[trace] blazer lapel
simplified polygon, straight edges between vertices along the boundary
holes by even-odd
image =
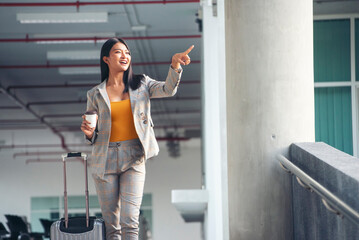
[[[111,112],[111,109],[110,100],[107,93],[106,89],[106,85],[107,79],[103,81],[98,87],[99,91],[103,98],[110,112]]]
[[[136,90],[134,92],[129,86],[129,95],[131,106],[132,112],[134,115],[135,111],[135,107],[137,99],[137,95],[135,94]]]

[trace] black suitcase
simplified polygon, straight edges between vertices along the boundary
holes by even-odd
[[[99,218],[89,216],[88,184],[87,163],[87,154],[78,152],[74,153],[63,154],[62,157],[64,169],[64,205],[65,217],[55,222],[51,225],[50,234],[50,239],[53,240],[101,240],[105,239],[105,227],[104,220]],[[68,203],[67,194],[66,171],[66,159],[72,157],[81,157],[84,159],[85,171],[85,185],[86,207],[86,217],[68,217]]]

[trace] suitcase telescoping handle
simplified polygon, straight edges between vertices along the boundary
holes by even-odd
[[[89,202],[88,181],[87,162],[87,156],[85,153],[77,152],[70,152],[72,153],[63,154],[62,156],[64,171],[64,201],[65,221],[65,227],[68,228],[68,203],[67,190],[66,171],[66,159],[68,158],[77,157],[81,157],[84,159],[85,171],[85,188],[86,208],[86,226],[89,227]]]

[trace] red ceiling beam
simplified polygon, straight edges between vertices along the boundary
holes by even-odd
[[[55,85],[12,85],[7,87],[6,89],[9,91],[15,89],[34,89],[51,88],[71,88],[92,87],[96,85],[97,84],[64,84],[60,85],[59,84]]]
[[[12,94],[0,85],[0,87],[1,91],[5,93],[9,98],[15,102],[20,106],[26,110],[44,124],[56,135],[60,138],[61,143],[63,150],[64,148],[67,152],[71,152],[70,151],[65,142],[65,140],[64,136],[60,133],[52,126],[48,123],[44,121],[43,120],[39,115],[23,103],[17,96]]]
[[[60,156],[65,153],[67,153],[63,151],[61,152],[28,152],[14,153],[13,155],[13,159],[14,159],[18,157],[27,156],[32,156],[49,155],[56,155]],[[82,152],[87,154],[88,155],[92,153],[90,152],[86,151],[82,151]],[[88,146],[90,145],[84,144],[84,146]]]
[[[189,110],[185,111],[152,111],[152,115],[169,114],[192,114],[201,113],[201,111],[199,110]],[[67,118],[76,117],[80,117],[83,115],[81,114],[53,114],[49,115],[43,115],[42,118]]]
[[[153,128],[158,129],[164,129],[183,128],[191,128],[200,129],[201,127],[202,126],[198,124],[199,125],[157,125]],[[0,128],[0,131],[15,130],[29,130],[42,129],[46,129],[46,127],[42,127],[24,126],[20,126],[18,127],[10,127]],[[55,129],[59,132],[81,132],[80,127],[81,126],[70,126],[68,127],[55,127]],[[73,145],[66,144],[66,146],[72,147]],[[25,146],[22,148],[26,148],[26,145],[22,145]],[[55,147],[57,146],[61,147],[60,145],[53,146]],[[2,146],[0,146],[0,149],[4,147]]]
[[[86,103],[87,100],[71,100],[69,101],[52,101],[34,102],[30,102],[26,104],[26,106],[27,108],[34,105],[56,105],[61,104],[59,105],[68,104],[81,104]],[[150,101],[172,101],[176,100],[180,101],[185,100],[199,100],[202,98],[200,97],[195,96],[193,97],[181,97],[163,98],[159,99],[155,98]]]
[[[185,128],[193,128],[200,129],[201,127],[201,125],[199,124],[194,124],[192,125],[156,125],[155,124],[154,129],[169,129],[178,128],[176,129]],[[80,132],[80,125],[78,126],[73,126],[63,127],[59,127],[56,129],[60,132]],[[160,139],[162,138],[158,138],[156,139]]]
[[[72,101],[51,101],[35,102],[30,102],[25,105],[28,107],[29,107],[33,105],[57,105],[61,104],[59,105],[70,104],[82,104],[88,102],[85,100],[79,100],[75,101],[71,100]]]
[[[64,161],[60,158],[61,159],[42,159],[36,158],[38,159],[28,159],[26,160],[26,164],[33,163],[58,163]],[[83,163],[83,159],[81,158],[72,158],[65,161],[68,162],[79,162]]]
[[[0,43],[3,42],[37,42],[44,41],[48,42],[57,41],[94,41],[95,43],[100,40],[106,40],[110,38],[108,37],[83,37],[61,38],[29,38],[28,33],[25,38],[10,38],[0,39]],[[121,37],[122,39],[127,40],[152,40],[171,39],[175,39],[196,38],[200,38],[203,36],[201,35],[172,35],[168,36],[127,36]]]
[[[16,85],[8,86],[6,89],[9,91],[15,89],[32,89],[51,88],[80,88],[85,87],[83,88],[93,87],[98,84],[94,83],[92,84],[72,84],[54,85]],[[198,80],[191,80],[185,81],[187,80],[182,80],[181,82],[181,86],[183,84],[200,84],[200,81]]]
[[[34,3],[0,3],[0,7],[63,7],[74,6],[78,8],[81,6],[96,5],[126,5],[147,4],[169,4],[190,3],[198,3],[201,1],[199,0],[160,0],[138,1],[112,1],[114,2],[109,1],[103,2],[104,1],[90,2],[80,2],[79,0],[75,2],[46,2],[38,3],[40,2]]]
[[[199,110],[189,110],[185,111],[156,111],[152,112],[152,115],[171,114],[199,114],[202,112]],[[40,121],[37,119],[2,119],[4,120],[0,120],[0,124],[4,124],[23,123],[37,123]],[[58,114],[44,115],[40,118],[42,119],[49,118],[81,118],[82,114],[76,113],[78,114]]]
[[[100,64],[81,64],[61,65],[54,65],[46,64],[44,65],[4,65],[0,66],[0,69],[28,69],[45,68],[49,68],[72,67],[100,67]],[[167,61],[164,62],[146,62],[132,63],[133,66],[154,65],[166,65],[171,63]],[[195,60],[190,62],[193,64],[194,63],[200,63],[200,61],[199,60]]]
[[[0,122],[0,124],[7,124],[12,123],[10,124],[17,123],[37,123],[40,121],[37,119],[1,119]]]
[[[3,110],[17,110],[24,109],[22,107],[18,106],[0,106],[0,109]]]
[[[48,148],[63,147],[59,144],[29,144],[31,145],[25,144],[21,144],[13,145],[15,144],[11,144],[9,145],[4,145],[0,146],[0,149],[7,149],[24,148]],[[82,147],[89,146],[91,145],[85,144],[67,144],[68,147]]]
[[[4,127],[2,126],[0,127],[0,131],[21,130],[34,130],[38,129],[41,130],[45,130],[48,128],[45,126],[23,126],[17,125],[19,126],[13,126],[9,127],[9,126]],[[1,148],[3,146],[0,146],[0,150]]]

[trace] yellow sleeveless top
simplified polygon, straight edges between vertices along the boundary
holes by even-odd
[[[127,140],[134,139],[138,138],[138,136],[135,129],[133,116],[131,106],[130,99],[126,99],[128,100],[124,100],[117,102],[111,102],[111,129],[110,142],[114,142]]]

